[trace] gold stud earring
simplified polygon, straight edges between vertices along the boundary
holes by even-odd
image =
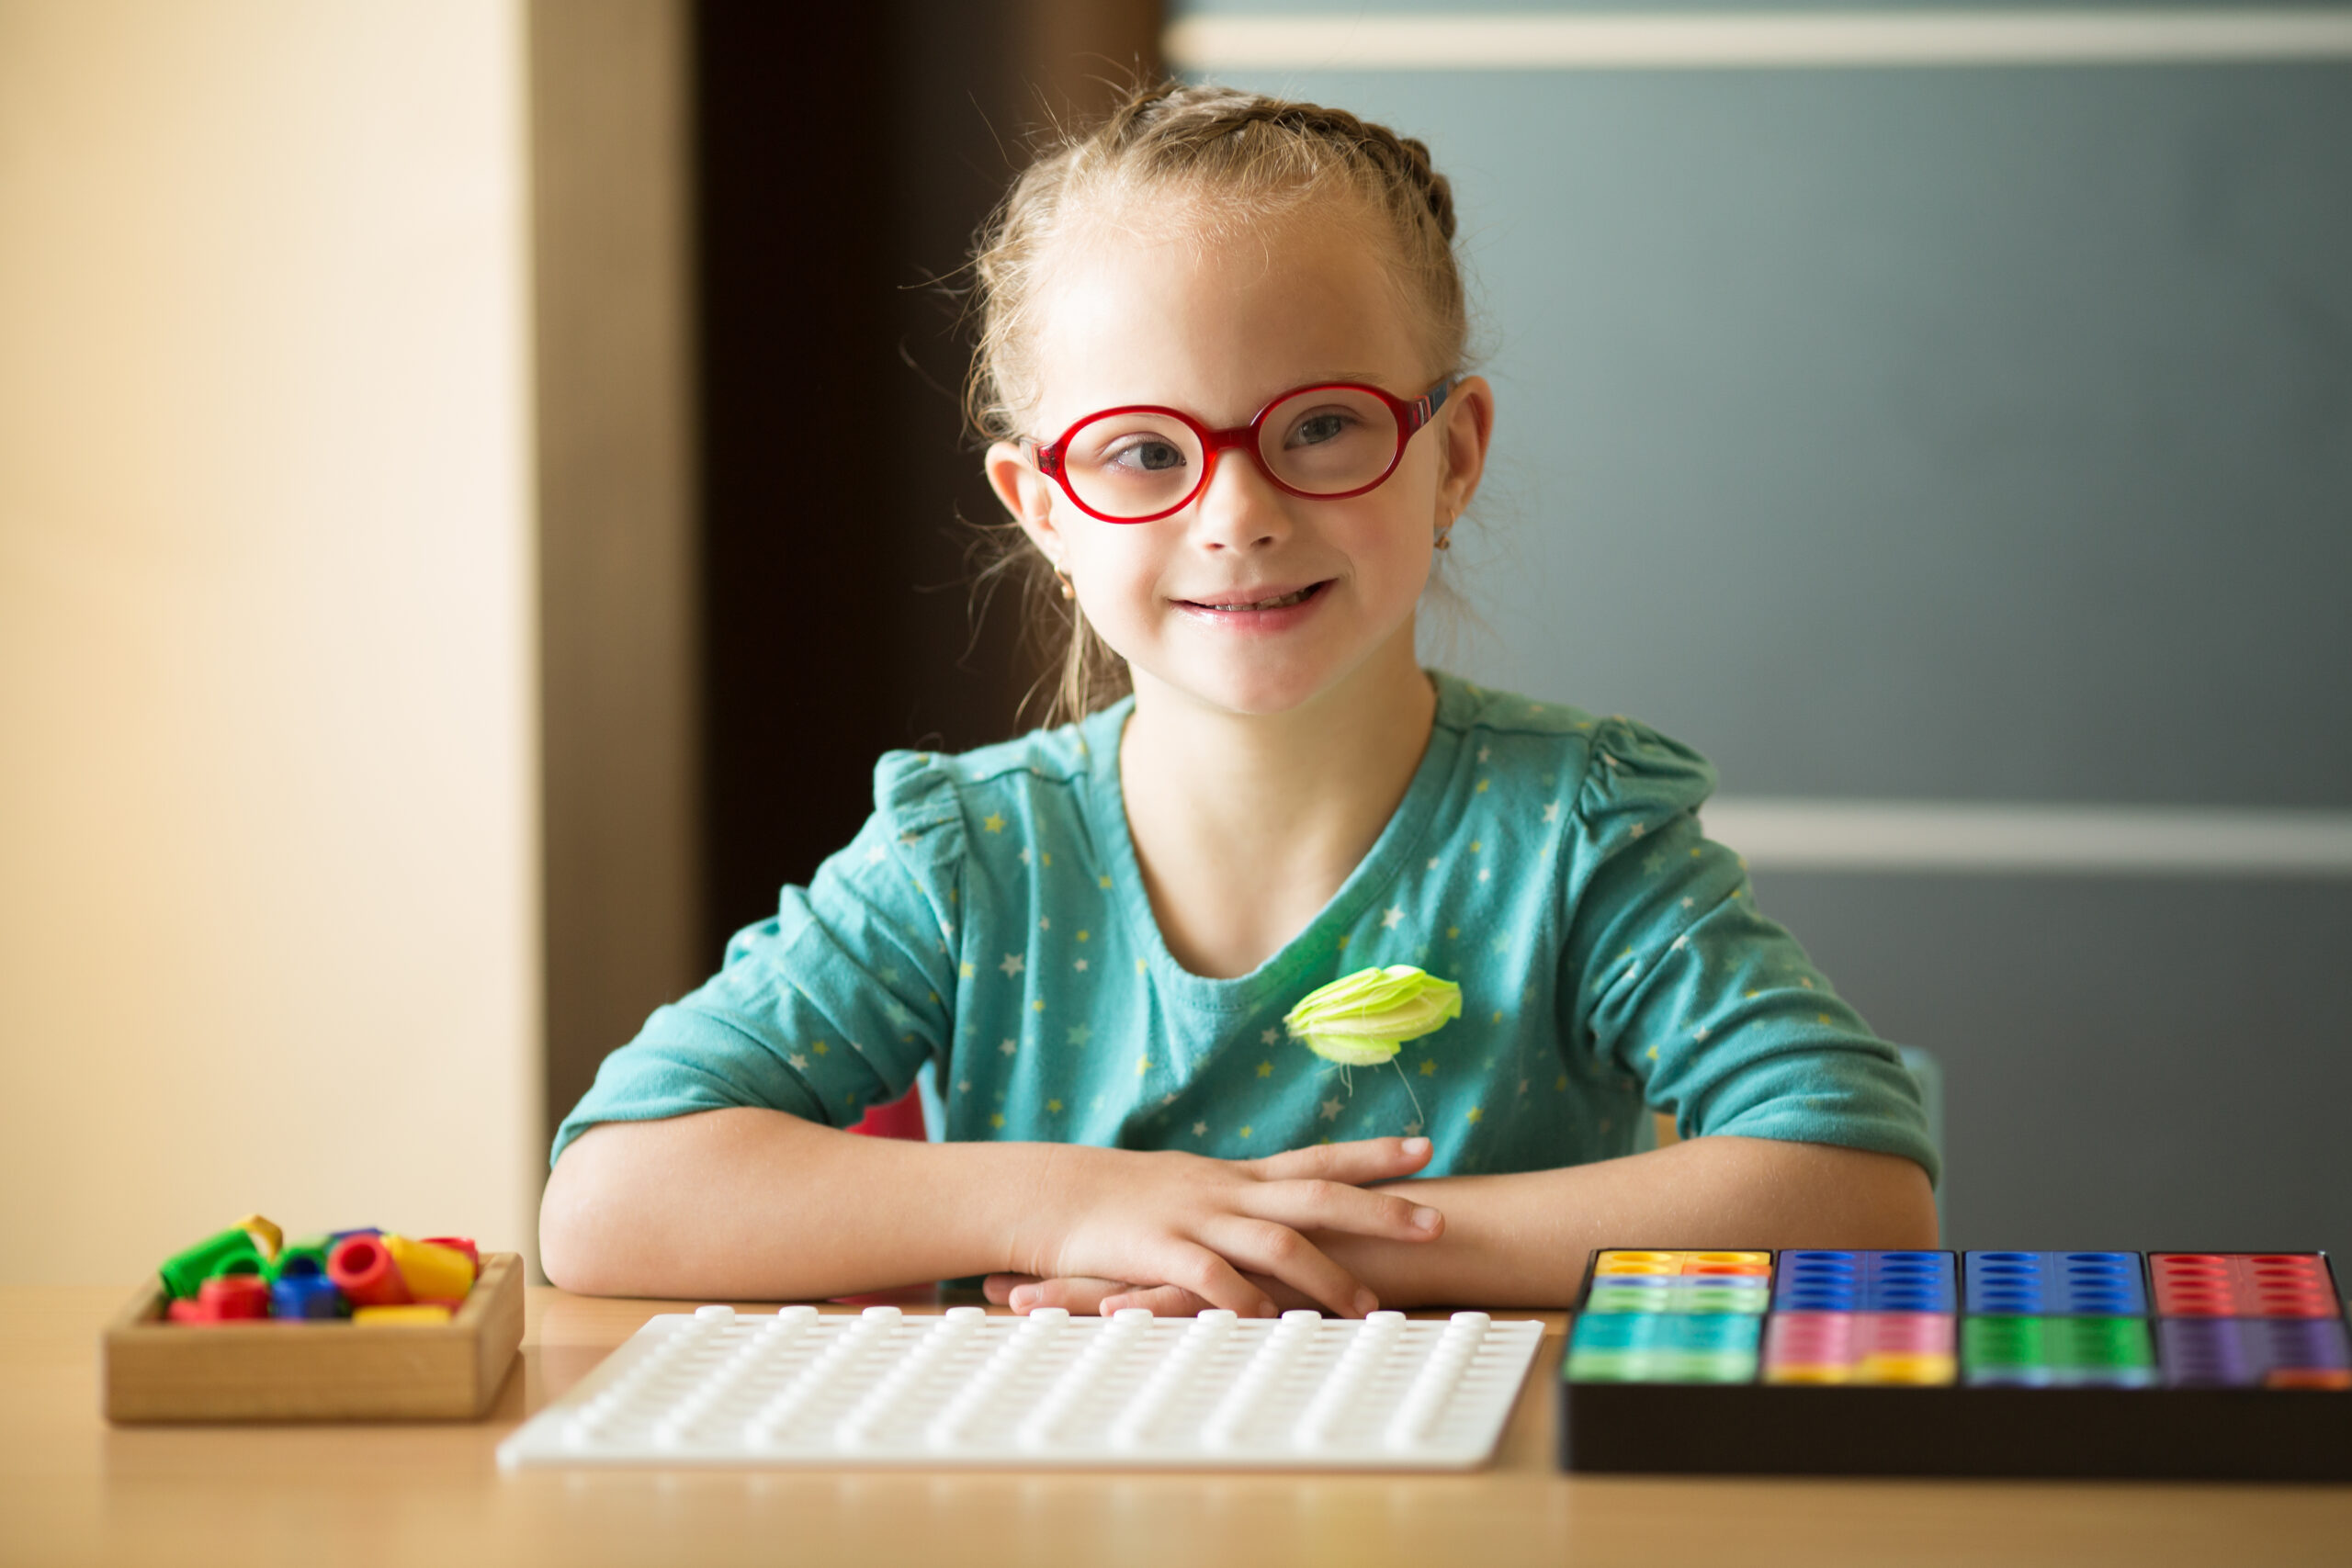
[[[1066,601],[1074,599],[1075,595],[1074,586],[1062,570],[1057,565],[1054,570],[1054,575],[1058,585],[1060,597]]]
[[[1439,551],[1450,550],[1450,532],[1453,523],[1451,520],[1437,531],[1433,547]]]

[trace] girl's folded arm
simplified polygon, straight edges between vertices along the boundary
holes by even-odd
[[[1329,1254],[1393,1306],[1453,1304],[1558,1308],[1573,1305],[1589,1252],[1600,1248],[1930,1247],[1938,1241],[1937,1216],[1927,1172],[1911,1158],[1855,1148],[1737,1136],[1695,1138],[1642,1154],[1551,1170],[1437,1179],[1389,1187],[1445,1211],[1447,1233],[1431,1247],[1407,1248],[1363,1237],[1317,1237]]]
[[[1442,1233],[1442,1218],[1408,1194],[1372,1191],[1369,1185],[1419,1170],[1430,1156],[1427,1140],[1375,1139],[1236,1163],[1182,1153],[1020,1142],[927,1144],[860,1137],[774,1111],[740,1107],[650,1121],[602,1123],[578,1135],[560,1156],[542,1202],[542,1263],[554,1283],[582,1292],[773,1300],[819,1298],[1001,1270],[1050,1275],[1090,1274],[1171,1280],[1211,1304],[1263,1316],[1275,1303],[1246,1273],[1340,1314],[1358,1316],[1377,1304],[1307,1234],[1371,1235],[1422,1246]]]

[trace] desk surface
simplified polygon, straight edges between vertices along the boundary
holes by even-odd
[[[1343,1562],[1354,1568],[1385,1563],[1699,1562],[1822,1565],[1844,1562],[2346,1563],[2352,1551],[2352,1486],[1570,1478],[1552,1468],[1551,1428],[1560,1314],[1531,1378],[1492,1468],[1468,1476],[826,1472],[498,1472],[492,1452],[503,1437],[669,1303],[590,1300],[535,1288],[521,1359],[488,1419],[475,1424],[402,1427],[110,1427],[97,1415],[98,1331],[127,1289],[0,1288],[0,1562],[155,1563],[423,1561],[521,1565],[650,1562],[903,1562],[948,1565],[1073,1561],[1102,1564]]]

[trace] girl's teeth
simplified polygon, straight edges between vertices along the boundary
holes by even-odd
[[[1285,607],[1302,602],[1309,591],[1302,589],[1293,592],[1258,602],[1222,604],[1210,606],[1222,611],[1253,611]]]

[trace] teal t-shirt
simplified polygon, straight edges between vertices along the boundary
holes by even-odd
[[[1479,689],[1439,673],[1434,731],[1403,801],[1370,852],[1314,921],[1252,974],[1221,980],[1187,973],[1163,946],[1129,837],[1116,757],[1127,701],[1071,725],[959,755],[891,752],[876,767],[875,815],[807,887],[786,887],[776,917],[734,936],[720,972],[612,1055],[555,1138],[555,1156],[588,1126],[739,1106],[768,1107],[839,1127],[899,1097],[933,1063],[946,1138],[1050,1140],[1248,1158],[1325,1140],[1427,1134],[1435,1145],[1428,1174],[1518,1172],[1622,1156],[1649,1145],[1648,1108],[1671,1111],[1682,1135],[1733,1134],[1825,1143],[1898,1154],[1938,1170],[1915,1081],[1780,928],[1756,911],[1741,860],[1703,837],[1697,814],[1714,780],[1703,759],[1638,724]],[[1285,1036],[1281,1019],[1307,991],[1354,970],[1402,962],[1460,984],[1464,1013],[1382,1067],[1341,1070]]]

